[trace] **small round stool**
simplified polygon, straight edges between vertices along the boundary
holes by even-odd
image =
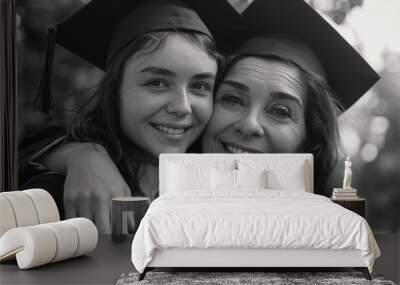
[[[125,212],[133,212],[134,218],[135,228],[134,232],[136,232],[141,220],[142,219],[150,204],[150,199],[146,197],[119,197],[112,199],[112,209],[111,213],[112,229],[112,241],[122,241],[126,238],[126,234],[123,233],[124,223],[126,224],[125,227],[127,226],[127,220],[123,218]]]

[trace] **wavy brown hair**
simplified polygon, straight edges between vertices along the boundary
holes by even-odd
[[[217,88],[230,69],[239,61],[244,58],[249,56],[263,59],[279,61],[291,66],[300,70],[305,83],[307,90],[305,109],[305,119],[306,133],[305,140],[295,152],[308,153],[312,153],[314,157],[314,193],[319,194],[329,193],[325,189],[333,170],[342,157],[343,151],[343,147],[340,138],[337,119],[342,112],[343,108],[336,98],[335,94],[326,81],[321,75],[309,72],[296,63],[286,58],[275,55],[264,55],[243,54],[239,55],[234,55],[227,59],[215,87]]]
[[[126,47],[113,59],[104,76],[88,101],[79,110],[68,132],[67,141],[86,142],[90,142],[100,144],[106,149],[130,188],[132,195],[143,195],[138,184],[139,177],[138,176],[139,168],[142,163],[150,163],[157,164],[159,157],[154,157],[139,147],[123,133],[120,123],[120,112],[119,108],[120,102],[120,89],[126,62],[134,55],[139,52],[147,54],[152,54],[161,48],[170,34],[179,34],[203,50],[220,64],[221,58],[217,53],[217,49],[212,39],[205,35],[198,33],[182,31],[158,31],[143,34],[137,38]]]

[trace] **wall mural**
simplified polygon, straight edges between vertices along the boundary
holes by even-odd
[[[317,79],[299,72],[299,68],[268,59],[276,64],[261,67],[270,69],[268,75],[256,70],[246,76],[271,80],[269,74],[287,75],[273,87],[291,86],[290,92],[298,94],[296,103],[279,99],[276,104],[265,103],[265,118],[247,116],[243,121],[237,118],[242,113],[251,114],[263,99],[258,95],[242,97],[243,86],[237,86],[235,79],[252,65],[261,63],[243,60],[234,62],[224,75],[228,83],[217,88],[214,104],[212,99],[217,63],[212,45],[207,37],[186,38],[181,36],[173,36],[163,41],[163,34],[152,35],[164,44],[159,46],[149,38],[142,38],[142,45],[150,45],[156,51],[150,52],[132,45],[117,54],[109,66],[91,59],[92,64],[80,57],[59,45],[55,45],[51,76],[43,79],[43,69],[50,46],[46,40],[47,28],[67,18],[91,1],[85,0],[60,1],[50,0],[17,0],[18,86],[19,187],[23,188],[44,185],[57,190],[52,193],[68,218],[77,215],[105,220],[108,214],[95,206],[87,207],[85,200],[96,191],[105,191],[104,199],[120,195],[142,195],[153,199],[158,196],[157,155],[164,152],[229,152],[233,153],[270,152],[313,152],[318,143],[307,140],[310,132],[315,137],[325,130],[325,146],[316,165],[321,161],[316,182],[318,194],[331,196],[334,187],[342,187],[345,158],[350,156],[352,173],[351,185],[368,201],[368,221],[375,232],[399,232],[400,178],[400,144],[399,98],[400,44],[395,27],[400,27],[400,22],[394,13],[400,5],[394,0],[388,0],[383,4],[373,0],[307,1],[348,40],[379,74],[381,79],[349,108],[336,120],[329,120],[337,111],[333,101],[326,100],[326,121],[319,129],[307,130],[304,108],[307,90],[314,86],[323,87]],[[38,97],[39,81],[44,92],[50,79],[53,97]],[[339,144],[339,134],[343,145],[337,165],[331,155]],[[230,1],[240,12],[244,11],[251,1]],[[183,83],[190,97],[172,91]],[[241,140],[241,136],[266,138],[255,141]],[[309,74],[318,73],[318,68],[311,64]],[[159,67],[173,66],[169,75]],[[52,109],[47,113],[39,112],[38,106]],[[98,53],[95,43],[93,48],[86,57]],[[257,83],[247,82],[253,89],[261,88]],[[98,231],[109,231],[106,225]],[[77,32],[77,37],[88,37]],[[134,57],[144,51],[148,54]]]

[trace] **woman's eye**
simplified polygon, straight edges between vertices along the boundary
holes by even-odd
[[[230,94],[224,94],[220,99],[220,100],[223,104],[232,105],[232,106],[237,105],[244,106],[245,104],[244,100],[238,96]]]
[[[210,91],[212,90],[212,86],[209,83],[205,82],[197,82],[192,84],[191,85],[191,89],[193,89],[197,91],[204,92]]]
[[[280,118],[292,118],[292,113],[291,109],[287,106],[283,105],[275,105],[268,111],[277,117]]]
[[[144,86],[148,87],[157,88],[165,88],[169,87],[169,85],[167,81],[162,79],[153,79],[145,82]]]

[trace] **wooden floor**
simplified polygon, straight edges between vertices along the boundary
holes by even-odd
[[[96,250],[88,255],[56,263],[51,264],[28,270],[19,270],[15,262],[9,262],[0,264],[0,284],[95,284],[115,284],[122,273],[131,272],[135,271],[131,262],[130,253],[132,237],[127,238],[124,242],[116,243],[111,241],[111,236],[99,236],[99,242]],[[397,284],[400,284],[400,234],[374,234],[383,255],[376,262],[374,268],[374,273],[379,273],[384,275],[385,279],[391,280]],[[336,271],[333,268],[329,270]],[[312,271],[311,268],[306,270]]]
[[[384,275],[385,279],[391,280],[397,284],[400,284],[400,233],[396,234],[392,234],[376,233],[374,235],[377,242],[380,248],[381,252],[381,256],[376,261],[374,267],[374,273],[379,273]]]

